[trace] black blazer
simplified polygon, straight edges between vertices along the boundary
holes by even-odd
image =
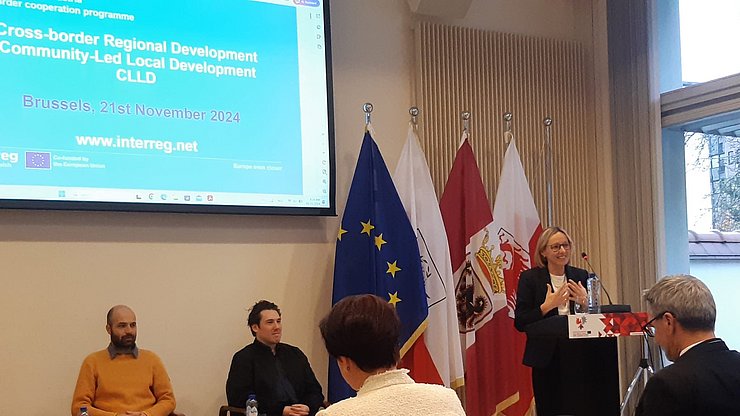
[[[520,273],[517,294],[517,301],[515,311],[515,326],[519,331],[524,332],[527,325],[545,318],[559,314],[556,307],[543,316],[540,309],[541,304],[545,301],[547,290],[547,285],[550,281],[550,275],[547,268],[537,267]],[[522,364],[532,367],[544,367],[549,364],[557,348],[557,337],[536,337],[528,335]],[[588,277],[588,271],[567,265],[564,270],[566,278],[581,283],[585,288]],[[574,302],[570,301],[570,309],[573,313]]]
[[[690,349],[673,364],[660,371],[649,380],[637,406],[636,415],[662,416],[699,415],[740,415],[740,353],[729,349],[721,339],[715,338],[703,342]]]
[[[234,354],[231,365],[226,385],[227,402],[230,406],[244,408],[249,394],[254,393],[258,402],[259,413],[269,416],[282,416],[284,407],[298,403],[307,405],[310,410],[309,415],[314,416],[324,401],[322,389],[311,368],[307,358],[299,348],[283,343],[276,344],[276,351],[274,355],[269,347],[255,339],[253,343],[248,345]],[[278,381],[282,372],[293,390],[294,397],[278,397]]]

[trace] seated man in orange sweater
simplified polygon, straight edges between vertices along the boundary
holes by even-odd
[[[73,397],[72,406],[72,416],[78,416],[81,407],[87,407],[89,416],[168,416],[175,408],[175,398],[169,377],[159,357],[151,351],[141,350],[136,346],[137,327],[135,314],[129,307],[122,305],[112,307],[107,315],[106,329],[110,336],[111,342],[106,349],[88,355],[82,364]]]

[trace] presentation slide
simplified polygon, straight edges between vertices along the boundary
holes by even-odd
[[[0,0],[0,201],[58,201],[62,210],[68,202],[105,203],[145,210],[199,211],[200,206],[246,207],[244,212],[256,212],[251,207],[333,210],[333,147],[328,45],[324,1],[314,0],[286,0],[264,1],[232,0],[174,2],[170,1],[96,0],[38,1]]]

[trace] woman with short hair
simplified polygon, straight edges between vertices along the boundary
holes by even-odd
[[[465,416],[464,411],[454,390],[438,385],[415,383],[406,369],[396,369],[399,358],[399,340],[401,324],[394,307],[379,297],[372,295],[348,296],[337,303],[319,325],[326,348],[330,355],[336,359],[342,376],[357,393],[356,397],[345,399],[319,412],[316,416],[361,416],[365,415],[406,416],[422,415]]]

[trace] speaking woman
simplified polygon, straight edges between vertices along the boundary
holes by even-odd
[[[588,276],[587,271],[569,265],[573,241],[564,229],[557,227],[549,227],[543,231],[538,240],[534,257],[536,267],[521,273],[519,280],[515,313],[515,327],[522,333],[529,324],[551,316],[573,314],[575,306],[585,311],[587,298],[585,286]],[[574,399],[568,395],[568,386],[561,385],[562,371],[569,371],[561,363],[557,337],[536,337],[528,335],[524,354],[523,363],[532,368],[532,381],[538,416],[569,414],[569,401]]]

